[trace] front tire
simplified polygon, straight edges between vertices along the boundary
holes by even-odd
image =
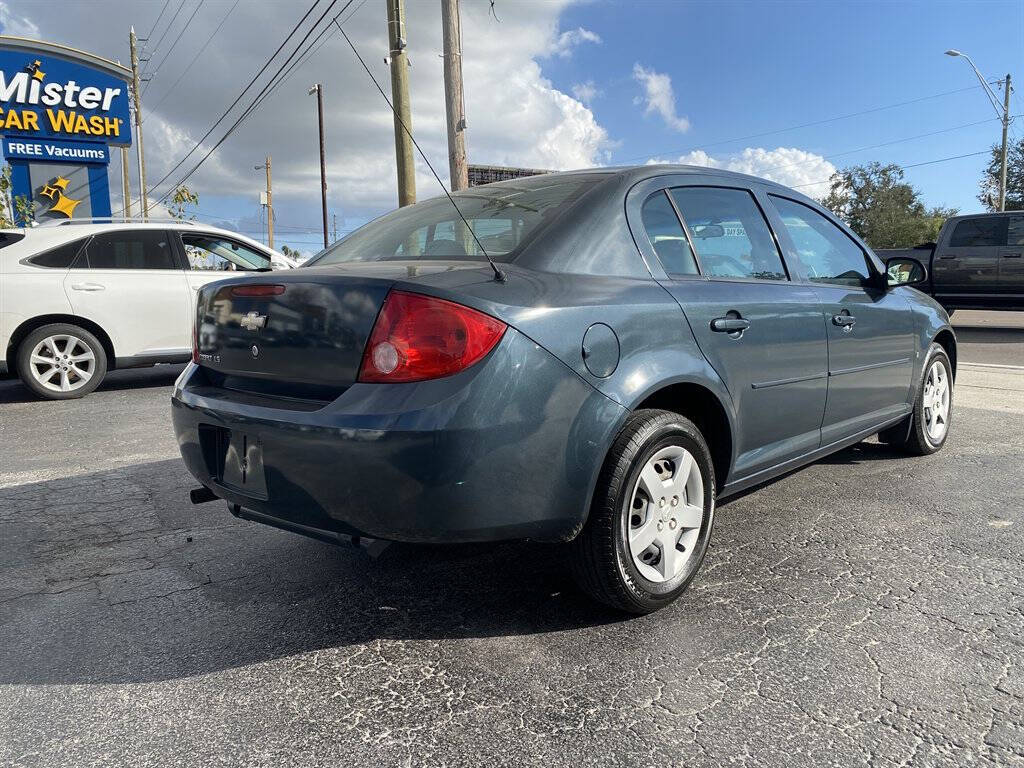
[[[612,607],[635,614],[651,613],[671,603],[688,587],[702,563],[713,526],[715,503],[715,477],[710,451],[699,429],[689,420],[676,413],[659,410],[640,410],[629,416],[606,458],[598,481],[588,521],[571,545],[573,574],[580,587],[593,598]]]
[[[29,333],[19,346],[16,359],[16,366],[21,382],[41,398],[59,400],[79,398],[95,390],[104,377],[107,369],[107,358],[103,346],[93,334],[78,326],[62,323],[56,323],[43,326]]]

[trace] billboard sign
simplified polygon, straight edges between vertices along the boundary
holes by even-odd
[[[17,135],[39,139],[55,139],[75,141],[94,141],[109,145],[122,146],[131,144],[128,71],[111,62],[61,46],[36,41],[0,36],[0,134],[8,137]]]

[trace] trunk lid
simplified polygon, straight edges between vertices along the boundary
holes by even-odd
[[[448,285],[459,281],[453,273],[461,273],[462,282],[477,282],[484,278],[479,262],[370,262],[326,267],[309,267],[214,283],[199,292],[196,326],[200,365],[213,385],[263,395],[318,400],[331,400],[356,381],[365,346],[388,291],[399,281],[415,290],[415,284],[439,281]],[[265,295],[244,295],[261,286],[269,289]]]

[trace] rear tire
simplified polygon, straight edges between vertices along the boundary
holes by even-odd
[[[701,566],[713,526],[715,503],[715,476],[710,451],[697,426],[677,413],[660,410],[641,410],[631,414],[615,440],[602,468],[586,526],[570,544],[572,573],[579,586],[593,598],[616,609],[635,614],[651,613],[671,603],[687,588]]]
[[[62,400],[79,398],[95,390],[104,378],[107,368],[107,357],[103,346],[93,334],[78,326],[62,323],[56,323],[40,327],[28,334],[19,346],[16,358],[16,368],[22,383],[38,396],[45,399]]]
[[[948,356],[943,347],[937,343],[932,343],[928,352],[909,424],[906,420],[878,434],[880,441],[913,455],[930,455],[942,449],[948,437],[953,407],[953,384],[952,367]]]

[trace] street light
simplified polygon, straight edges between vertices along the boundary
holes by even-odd
[[[319,132],[320,165],[321,181],[322,205],[323,240],[325,250],[328,244],[327,185],[326,176],[323,108],[323,93],[322,84],[317,83],[308,89],[308,95],[316,95],[317,101]]]
[[[1007,168],[1007,139],[1009,120],[1009,104],[1011,89],[1011,76],[1007,73],[1005,81],[1004,102],[1000,106],[998,98],[969,55],[955,49],[948,49],[945,54],[952,57],[962,57],[968,62],[981,84],[994,109],[1002,122],[1002,137],[1001,170],[999,192],[999,210],[1004,212],[1005,208]]]

